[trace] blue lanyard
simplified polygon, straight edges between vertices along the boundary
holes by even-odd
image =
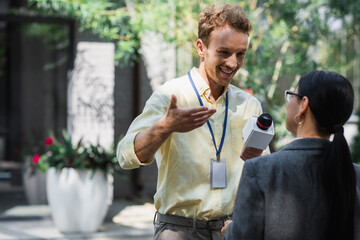
[[[212,138],[216,152],[216,156],[218,160],[220,159],[220,155],[222,148],[225,136],[226,130],[227,119],[228,107],[228,90],[226,93],[226,102],[225,117],[223,127],[223,132],[219,148],[216,147],[216,143],[212,128],[211,127],[209,120],[207,120],[207,124],[212,136]],[[204,106],[200,96],[196,88],[190,73],[189,71],[188,74],[190,81],[197,96],[200,104],[202,106]]]

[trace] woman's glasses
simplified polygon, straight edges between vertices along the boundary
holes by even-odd
[[[291,91],[289,90],[285,90],[284,94],[285,100],[286,102],[290,102],[290,101],[294,95],[299,97],[302,98],[305,96]]]

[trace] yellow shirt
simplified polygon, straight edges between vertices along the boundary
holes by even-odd
[[[184,108],[188,108],[200,106],[197,96],[191,84],[187,75],[167,82],[154,92],[147,102],[142,113],[133,121],[126,135],[119,143],[117,149],[117,158],[122,168],[130,169],[149,164],[155,159],[158,167],[157,191],[154,197],[156,209],[163,214],[171,214],[204,220],[214,219],[232,214],[234,202],[244,162],[240,157],[241,151],[243,146],[242,129],[250,115],[260,115],[262,111],[260,102],[253,96],[232,85],[227,88],[229,98],[228,119],[225,138],[222,150],[221,157],[226,159],[227,185],[226,189],[210,189],[210,159],[216,157],[216,152],[210,131],[206,123],[201,127],[186,133],[174,133],[164,142],[151,161],[147,163],[141,163],[135,154],[133,142],[137,133],[153,125],[166,114],[171,95],[174,94],[177,98],[177,106]],[[191,71],[192,78],[205,106],[209,108],[216,108],[216,113],[209,119],[215,138],[217,147],[219,146],[222,135],[225,115],[225,91],[214,104],[207,100],[210,94],[209,86],[194,67]]]

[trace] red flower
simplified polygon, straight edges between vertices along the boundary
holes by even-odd
[[[45,139],[45,144],[48,146],[53,144],[53,138],[51,137],[49,137]]]
[[[33,157],[32,161],[35,165],[36,164],[38,163],[40,159],[40,155],[39,154],[35,154]]]

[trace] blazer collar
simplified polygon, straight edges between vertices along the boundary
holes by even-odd
[[[307,149],[309,150],[322,149],[328,146],[328,145],[332,143],[328,140],[320,138],[298,138],[300,139],[295,139],[290,143],[283,148],[283,150],[292,150]]]

